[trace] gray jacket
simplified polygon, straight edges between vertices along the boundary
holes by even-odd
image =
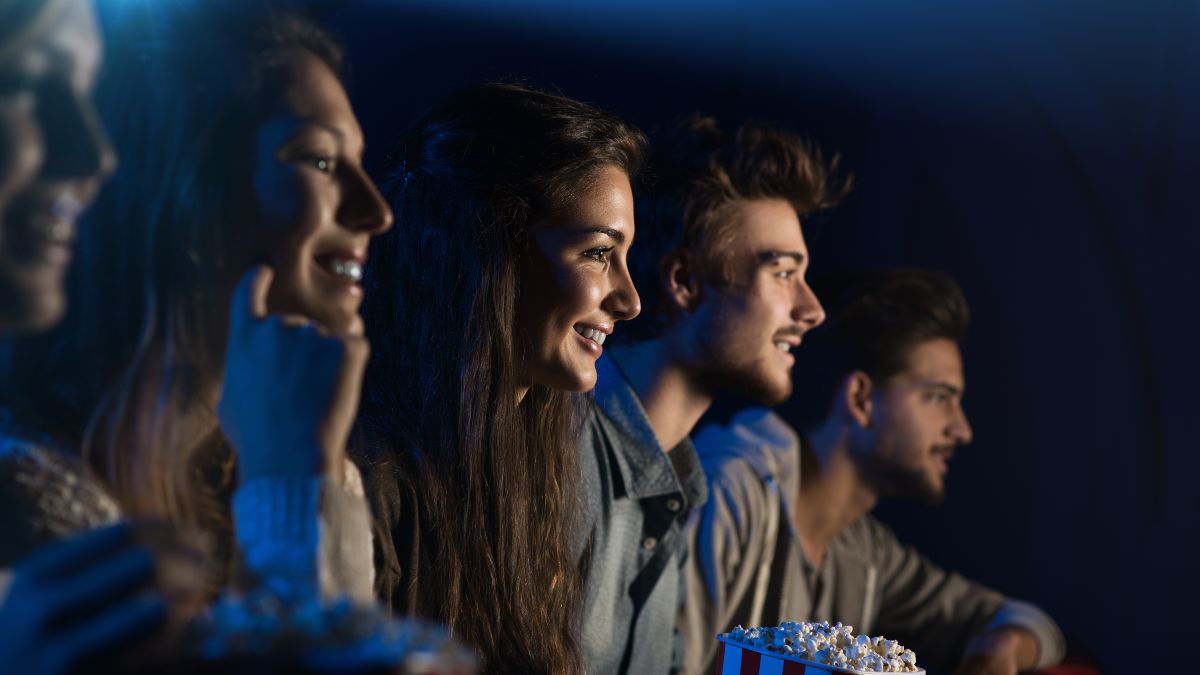
[[[696,453],[687,437],[668,453],[660,447],[640,401],[611,356],[605,355],[596,363],[599,377],[592,405],[582,431],[580,442],[584,523],[579,532],[578,544],[587,572],[581,616],[581,637],[586,671],[589,675],[628,674],[637,675],[662,675],[679,670],[681,654],[674,620],[682,603],[682,572],[687,553],[686,518],[689,510],[705,501],[705,482]]]
[[[800,487],[800,448],[796,433],[774,413],[761,409],[741,412],[727,428],[705,426],[694,439],[709,481],[709,501],[689,519],[690,556],[686,572],[687,601],[678,621],[685,640],[685,673],[706,673],[716,652],[715,635],[739,624],[746,627],[777,624],[787,620],[838,621],[853,626],[856,633],[882,634],[915,650],[923,667],[953,670],[972,636],[990,627],[1013,624],[1030,630],[1040,643],[1038,667],[1060,662],[1065,649],[1059,627],[1044,613],[1030,604],[1004,598],[1001,594],[936,566],[912,547],[901,544],[890,529],[869,515],[859,519],[830,542],[824,563],[810,584],[800,542],[793,529],[792,499]],[[821,589],[814,599],[813,588]]]

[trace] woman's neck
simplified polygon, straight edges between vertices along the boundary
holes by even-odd
[[[640,400],[661,447],[667,451],[675,447],[689,434],[713,401],[712,394],[698,385],[687,367],[671,357],[672,351],[664,340],[660,339],[641,343],[633,347],[614,347],[613,354]]]

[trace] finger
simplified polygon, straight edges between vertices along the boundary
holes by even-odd
[[[47,615],[51,626],[68,626],[105,610],[147,587],[154,579],[154,566],[152,556],[144,549],[134,548],[99,563],[78,574],[60,581],[50,592],[47,604]]]
[[[230,313],[233,326],[247,316],[257,319],[264,319],[267,315],[267,296],[273,277],[273,269],[266,265],[256,265],[246,272],[239,281],[235,289],[231,300]]]
[[[328,415],[322,425],[321,437],[324,450],[324,470],[340,482],[343,476],[346,444],[359,404],[365,367],[369,357],[369,344],[365,338],[344,336],[336,339],[339,355],[331,404]]]
[[[342,336],[342,340],[345,346],[345,360],[348,366],[354,366],[359,372],[360,377],[369,359],[370,353],[370,343],[365,337],[357,336]]]
[[[297,314],[285,313],[273,314],[283,325],[294,328],[306,327],[315,325],[312,320],[305,316]]]
[[[351,403],[356,411],[366,365],[369,359],[370,351],[369,343],[365,338],[344,336],[340,338],[343,348],[342,366],[339,372],[338,385],[336,390],[339,396],[344,396],[347,403]]]
[[[102,652],[110,652],[131,644],[150,635],[165,624],[167,614],[165,602],[156,596],[134,598],[128,601],[73,627],[63,635],[60,648],[64,671],[84,665],[85,661],[96,661],[95,656]]]
[[[96,559],[109,556],[132,542],[130,529],[126,523],[119,524],[99,528],[71,538],[55,542],[43,547],[26,558],[15,568],[14,573],[44,580],[51,580],[62,575],[70,574],[83,567],[95,564]]]

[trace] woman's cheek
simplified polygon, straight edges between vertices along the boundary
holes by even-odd
[[[573,308],[586,312],[593,310],[598,307],[603,297],[604,278],[601,273],[585,265],[571,269],[564,279],[564,296]]]
[[[43,162],[45,149],[39,127],[22,111],[9,109],[0,103],[0,215],[10,199],[28,186],[34,179]]]
[[[256,177],[255,186],[260,217],[264,220],[264,224],[272,228],[283,229],[300,218],[305,209],[305,191],[302,186],[303,180],[296,170],[276,164],[260,171]]]

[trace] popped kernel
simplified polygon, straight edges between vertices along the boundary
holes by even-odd
[[[865,673],[918,672],[915,653],[897,642],[880,636],[853,635],[853,627],[839,622],[833,625],[823,622],[785,622],[775,627],[759,627],[747,629],[739,625],[725,635],[731,642],[750,645],[774,653],[804,659],[844,670]]]

